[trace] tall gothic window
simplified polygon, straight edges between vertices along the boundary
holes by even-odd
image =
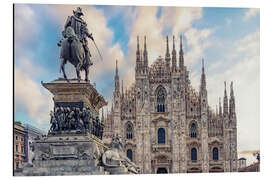
[[[197,149],[196,148],[192,148],[191,151],[191,160],[193,161],[197,161]]]
[[[133,153],[131,149],[128,149],[127,152],[127,156],[132,162],[133,158]]]
[[[193,122],[190,126],[190,137],[192,138],[196,138],[197,136],[197,128],[195,123]]]
[[[126,128],[126,139],[132,139],[133,137],[133,128],[131,123],[127,123]]]
[[[158,144],[165,144],[165,129],[163,128],[159,128],[158,131]]]
[[[219,155],[218,148],[216,147],[214,148],[213,149],[213,160],[218,160],[219,159]]]
[[[165,92],[164,88],[159,88],[157,94],[157,112],[165,112]]]

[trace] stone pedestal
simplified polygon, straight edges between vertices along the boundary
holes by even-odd
[[[109,173],[110,174],[116,175],[119,174],[136,174],[131,172],[125,167],[117,167],[113,168],[111,167],[109,168],[105,168],[105,171]]]
[[[61,78],[48,83],[42,83],[43,86],[51,92],[54,96],[54,100],[55,106],[59,106],[68,107],[68,106],[81,108],[86,107],[88,107],[93,111],[94,115],[98,116],[99,109],[104,106],[108,104],[107,103],[104,99],[90,83],[84,81],[78,82],[78,80],[69,80],[69,82]]]
[[[103,145],[102,141],[93,135],[54,135],[56,136],[43,137],[35,140],[32,146],[34,149],[34,158],[32,166],[27,166],[23,168],[22,175],[35,176],[68,175],[76,175],[99,174],[108,174],[100,164],[100,158],[103,153],[107,148]]]
[[[100,108],[107,104],[105,100],[89,82],[73,80],[67,81],[62,79],[58,79],[48,83],[43,83],[41,84],[53,94],[54,108],[51,113],[51,122],[52,126],[47,136],[36,138],[31,147],[34,153],[34,157],[31,164],[27,164],[19,175],[35,176],[66,175],[76,175],[99,174],[108,174],[101,165],[101,159],[102,155],[107,148],[103,143],[102,140],[103,123],[98,118]],[[54,127],[52,122],[54,121],[57,128]]]

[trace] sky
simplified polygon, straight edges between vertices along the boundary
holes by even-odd
[[[128,6],[84,6],[82,8],[84,14],[83,19],[87,22],[89,31],[93,33],[95,41],[104,59],[100,59],[93,43],[89,40],[89,48],[93,58],[94,66],[90,66],[90,82],[96,84],[96,88],[111,105],[112,94],[114,87],[115,60],[118,60],[120,80],[124,81],[124,88],[128,88],[134,81],[134,75],[136,43],[136,37],[139,36],[141,44],[144,35],[147,39],[149,65],[160,55],[164,57],[166,34],[169,38],[170,52],[172,47],[172,35],[176,37],[177,58],[179,49],[180,35],[183,34],[183,43],[185,64],[190,72],[191,85],[197,90],[199,89],[201,69],[201,59],[204,57],[209,104],[214,110],[218,102],[219,97],[223,98],[225,80],[228,84],[233,80],[236,105],[238,136],[238,151],[247,152],[260,149],[259,134],[259,122],[260,116],[259,112],[260,62],[260,14],[259,9],[235,8],[158,7]],[[76,9],[77,5],[16,4],[14,14],[14,91],[15,103],[14,120],[28,123],[45,130],[49,129],[49,111],[53,109],[52,95],[41,85],[41,81],[49,82],[62,76],[59,72],[59,49],[56,44],[61,38],[61,34],[66,18],[72,14],[72,10]],[[75,71],[72,66],[68,64],[66,70],[69,78],[75,77]],[[229,85],[226,90],[229,92]]]

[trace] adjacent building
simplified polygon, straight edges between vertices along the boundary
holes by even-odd
[[[25,162],[30,162],[29,156],[30,157],[31,157],[31,153],[32,153],[30,149],[30,145],[34,140],[36,137],[41,136],[47,133],[45,133],[45,132],[33,126],[28,124],[24,124],[25,138],[24,144],[25,150]]]
[[[14,170],[16,170],[22,168],[22,165],[25,160],[25,149],[24,145],[25,141],[25,132],[24,127],[20,124],[22,123],[15,122],[14,125],[13,136],[14,134],[14,149],[13,153],[14,161]]]
[[[260,162],[256,162],[248,166],[241,168],[239,168],[239,172],[260,172]]]
[[[238,170],[239,170],[246,167],[246,158],[242,157],[243,158],[239,158],[238,161]]]
[[[228,95],[225,81],[223,103],[219,98],[218,106],[215,111],[208,104],[208,96],[206,72],[203,59],[202,66],[199,92],[192,87],[189,76],[191,74],[185,65],[184,54],[181,35],[179,51],[178,56],[176,49],[175,40],[173,36],[173,44],[171,53],[167,36],[166,40],[166,53],[164,57],[159,56],[150,67],[149,64],[146,37],[144,37],[144,41],[142,49],[137,36],[137,49],[135,58],[136,64],[134,68],[135,74],[133,85],[124,91],[123,84],[120,88],[120,78],[118,74],[117,60],[114,80],[115,82],[115,88],[113,94],[113,104],[111,109],[106,116],[102,118],[105,124],[104,138],[104,142],[108,141],[113,135],[118,135],[125,139],[126,142],[125,149],[127,156],[140,167],[142,173],[184,173],[207,172],[236,172],[238,160],[237,153],[237,119],[235,109],[235,99],[233,87],[233,83],[230,84],[230,94]],[[216,86],[220,86],[223,82],[217,82]]]

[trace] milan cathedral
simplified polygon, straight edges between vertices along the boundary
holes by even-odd
[[[120,90],[120,79],[118,73],[117,61],[114,80],[115,82],[115,88],[113,94],[113,104],[111,110],[105,117],[101,116],[105,124],[103,138],[105,142],[110,140],[115,135],[121,136],[125,141],[125,151],[130,160],[140,167],[142,173],[184,173],[207,172],[237,172],[237,121],[235,109],[235,100],[233,87],[233,83],[230,84],[230,96],[227,95],[227,89],[225,81],[223,104],[219,98],[219,107],[214,111],[208,104],[208,99],[204,61],[202,60],[201,78],[199,92],[194,89],[190,83],[189,72],[185,65],[182,41],[182,35],[180,39],[179,59],[177,55],[174,36],[173,41],[172,53],[169,50],[168,35],[166,41],[166,53],[164,58],[159,56],[150,67],[148,64],[148,55],[146,37],[144,37],[143,49],[140,50],[139,37],[137,37],[136,65],[135,70],[135,83],[124,92],[122,83],[122,87]]]

